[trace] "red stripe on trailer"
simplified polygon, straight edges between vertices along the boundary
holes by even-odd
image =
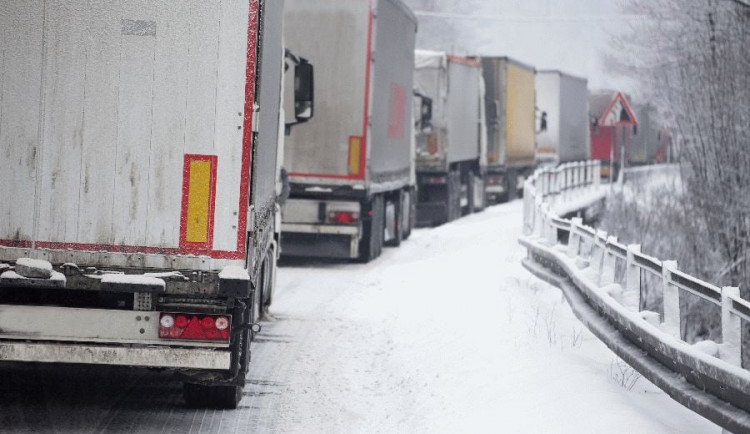
[[[358,178],[364,180],[366,173],[366,158],[369,141],[368,130],[369,109],[370,91],[371,82],[372,50],[373,22],[374,14],[373,1],[369,0],[368,24],[367,47],[365,83],[364,110],[362,136],[362,142],[360,152],[360,172]]]
[[[387,137],[391,139],[403,139],[405,132],[405,127],[406,105],[407,101],[405,88],[395,83],[391,84],[390,104],[389,115],[388,132]]]
[[[251,161],[252,157],[253,136],[252,132],[253,126],[253,115],[255,95],[257,39],[258,32],[259,0],[250,0],[248,30],[246,79],[245,96],[243,143],[240,195],[238,208],[239,212],[238,220],[237,251],[240,258],[244,258],[246,250],[247,216],[247,209],[249,205],[249,190]]]

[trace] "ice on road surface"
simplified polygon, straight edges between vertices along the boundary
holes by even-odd
[[[678,404],[623,363],[578,322],[559,291],[534,277],[520,266],[526,251],[516,243],[521,229],[522,201],[515,201],[434,229],[417,230],[399,249],[386,249],[382,257],[369,264],[322,264],[281,268],[272,314],[279,319],[271,325],[273,332],[294,341],[294,359],[282,362],[278,408],[269,412],[277,432],[440,432],[691,433],[721,432],[720,428]],[[263,360],[265,350],[255,355]]]
[[[383,256],[369,264],[313,263],[280,267],[271,321],[267,321],[252,348],[252,361],[243,399],[238,410],[186,409],[178,380],[165,371],[125,367],[73,365],[0,363],[0,432],[97,433],[101,432],[252,433],[721,433],[721,429],[684,408],[629,369],[575,319],[558,290],[535,278],[520,266],[525,252],[516,242],[521,226],[521,201],[495,207],[438,228],[417,230],[399,249],[385,249]]]

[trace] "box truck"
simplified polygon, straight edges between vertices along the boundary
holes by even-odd
[[[550,70],[536,72],[536,98],[540,121],[538,127],[536,159],[538,164],[555,166],[562,163],[589,160],[590,156],[589,114],[587,80],[558,71]]]
[[[257,0],[224,2],[214,0],[93,2],[80,0],[53,0],[42,2],[8,2],[0,10],[0,154],[0,361],[140,366],[172,369],[184,380],[184,397],[190,406],[237,407],[250,361],[250,345],[262,303],[268,303],[275,269],[277,244],[276,159],[279,142],[282,64],[282,2]],[[302,91],[312,75],[305,68],[295,71]],[[298,101],[300,121],[309,116],[311,101]]]
[[[611,180],[617,179],[625,163],[633,142],[634,133],[637,129],[638,121],[634,111],[631,107],[629,96],[621,92],[613,90],[594,90],[589,92],[589,106],[591,149],[591,158],[602,162],[601,169],[601,176]]]
[[[417,225],[424,226],[438,225],[484,208],[484,182],[486,166],[485,143],[482,138],[484,127],[482,100],[484,91],[480,63],[472,59],[449,55],[444,52],[417,50],[415,74],[415,104],[420,113],[416,130],[416,167],[418,194],[417,213]]]
[[[322,257],[368,261],[380,255],[384,243],[397,245],[410,234],[414,189],[410,177],[413,163],[411,140],[412,128],[411,99],[417,19],[400,0],[287,0],[285,13],[286,45],[295,52],[302,53],[317,67],[315,94],[318,101],[314,120],[294,129],[285,141],[284,166],[289,175],[290,195],[282,210],[282,254],[286,257]]]
[[[506,57],[482,57],[481,61],[486,88],[485,102],[487,117],[487,176],[486,191],[488,203],[497,203],[507,200],[513,200],[520,194],[523,187],[523,180],[533,171],[535,164],[537,121],[535,90],[535,68]]]

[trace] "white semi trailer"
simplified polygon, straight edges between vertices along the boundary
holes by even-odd
[[[485,208],[484,188],[487,168],[484,108],[482,104],[484,97],[484,87],[480,62],[473,59],[449,55],[443,52],[417,50],[415,73],[415,104],[419,109],[416,136],[416,171],[419,196],[417,204],[417,224],[424,226],[438,225]]]
[[[276,189],[282,67],[282,2],[274,0],[224,1],[211,0],[94,2],[79,0],[49,0],[42,2],[11,1],[0,7],[0,332],[0,361],[52,362],[172,368],[182,376],[187,404],[197,406],[234,407],[239,402],[250,360],[250,342],[261,306],[270,300],[278,240]],[[298,97],[310,96],[310,65],[297,69]],[[297,101],[301,121],[310,114],[312,100]]]
[[[303,54],[317,67],[315,92],[318,102],[314,120],[294,129],[286,140],[284,166],[289,173],[290,197],[283,208],[282,255],[300,257],[327,257],[368,261],[380,255],[384,242],[396,245],[410,233],[414,192],[412,178],[413,162],[411,101],[417,19],[400,0],[287,0],[285,13],[286,43],[291,50]]]
[[[538,163],[544,165],[555,165],[568,162],[582,161],[590,159],[591,151],[589,125],[589,109],[587,80],[554,70],[537,71],[536,78],[536,85],[537,105],[541,123],[537,139],[537,147],[536,154]]]

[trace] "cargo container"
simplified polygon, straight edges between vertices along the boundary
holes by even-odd
[[[415,86],[416,104],[420,113],[416,135],[416,168],[418,192],[417,213],[417,225],[424,226],[441,224],[484,208],[484,183],[486,167],[485,144],[481,133],[484,129],[483,109],[481,103],[484,91],[480,63],[472,59],[449,55],[443,52],[416,50]]]
[[[537,104],[540,120],[538,127],[536,159],[538,164],[555,166],[562,163],[589,160],[591,150],[589,128],[589,114],[587,80],[558,71],[537,71],[536,78],[536,94]]]
[[[289,174],[290,196],[283,209],[282,255],[292,257],[325,257],[368,261],[380,255],[384,244],[398,245],[411,231],[411,212],[414,192],[411,176],[413,157],[411,142],[412,127],[411,99],[417,19],[400,0],[287,0],[285,14],[287,47],[303,54],[318,68],[315,91],[318,102],[314,121],[294,129],[286,141],[284,165]]]
[[[495,203],[514,199],[520,194],[523,187],[523,180],[532,173],[535,166],[535,157],[537,124],[535,106],[535,68],[506,57],[482,57],[481,61],[486,88],[485,103],[487,118],[487,173],[486,194],[488,203]]]
[[[615,180],[624,165],[624,160],[620,157],[628,153],[632,143],[634,128],[637,123],[637,119],[631,107],[628,97],[621,92],[610,90],[596,90],[590,92],[589,97],[591,149],[591,158],[602,162],[601,169],[601,176]]]
[[[193,0],[175,2],[54,0],[43,2],[8,2],[0,10],[2,60],[0,64],[0,198],[0,361],[43,362],[136,366],[174,369],[185,382],[184,395],[189,406],[237,407],[250,363],[250,345],[262,304],[270,302],[277,247],[276,162],[279,140],[282,63],[282,2]],[[294,70],[302,87],[310,80],[309,70]],[[300,107],[311,106],[312,101],[297,101]],[[310,115],[300,111],[299,121]]]

